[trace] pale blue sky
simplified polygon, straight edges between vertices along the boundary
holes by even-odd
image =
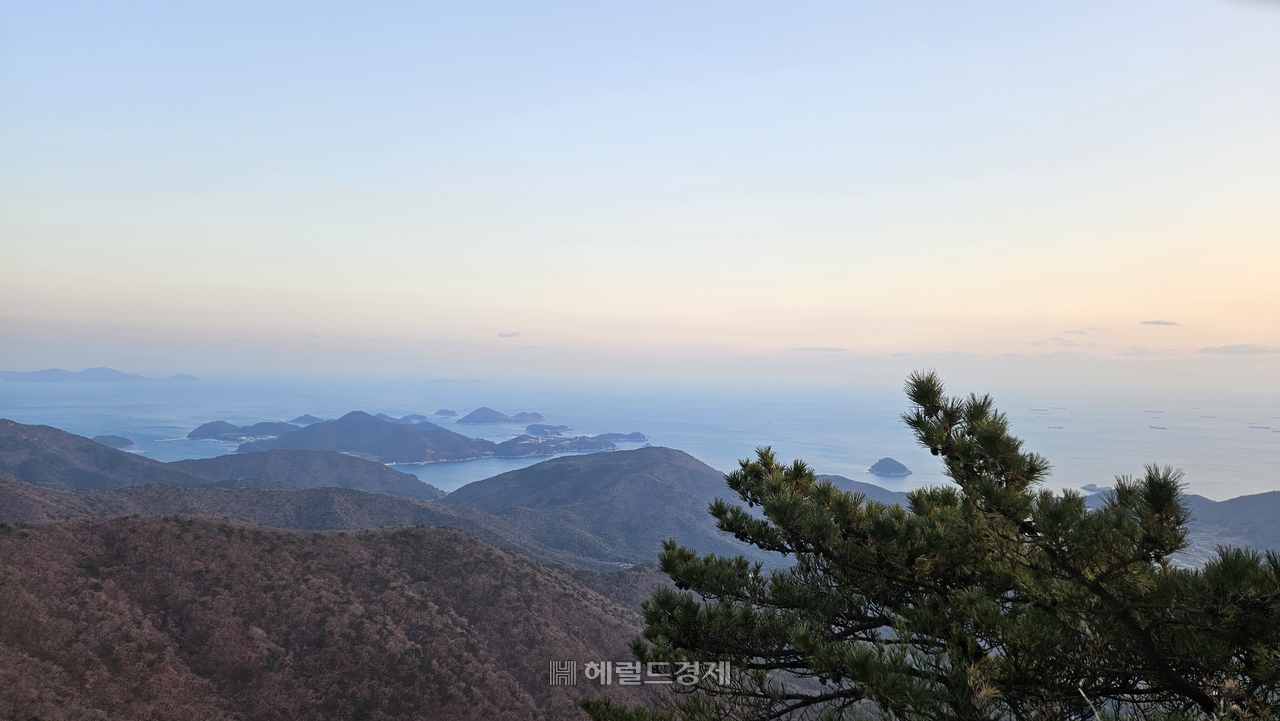
[[[0,368],[112,365],[235,373],[283,363],[314,371],[445,372],[703,372],[850,373],[839,358],[890,358],[896,353],[1032,354],[1069,350],[1123,365],[1145,356],[1204,364],[1201,347],[1280,348],[1280,2],[1249,1],[1160,2],[1119,3],[535,4],[5,3],[0,22]],[[1245,359],[1264,377],[1280,363],[1280,354],[1260,352]]]

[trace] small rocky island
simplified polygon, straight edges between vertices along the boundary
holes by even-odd
[[[310,414],[305,414],[288,421],[292,424],[303,426],[323,422],[325,420]]]
[[[905,465],[889,457],[882,458],[870,467],[869,472],[874,475],[885,477],[903,477],[913,474]]]
[[[114,448],[121,449],[133,447],[136,445],[134,441],[126,437],[115,435],[99,435],[92,438],[94,442]]]

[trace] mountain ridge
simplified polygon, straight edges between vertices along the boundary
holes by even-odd
[[[93,490],[145,483],[186,486],[204,486],[205,480],[167,464],[113,448],[50,426],[21,424],[8,419],[0,419],[0,472],[30,483],[68,490]]]
[[[390,468],[383,464],[334,451],[273,449],[243,454],[228,454],[211,458],[174,461],[168,464],[191,474],[216,482],[247,478],[260,478],[280,482],[295,488],[333,487],[426,500],[436,500],[444,496],[444,492],[412,475]]]
[[[523,530],[551,518],[584,531],[623,552],[620,559],[635,564],[655,559],[663,540],[673,537],[679,542],[702,551],[764,559],[764,554],[717,530],[707,508],[716,497],[730,497],[722,474],[683,452],[658,446],[600,454],[561,457],[462,486],[444,498],[443,504],[464,506],[494,514]]]

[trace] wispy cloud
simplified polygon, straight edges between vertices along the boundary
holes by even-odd
[[[1230,345],[1211,347],[1204,347],[1199,350],[1200,353],[1225,355],[1245,355],[1268,354],[1280,353],[1280,347],[1251,344],[1235,344]]]
[[[1144,325],[1169,326],[1181,326],[1182,324],[1178,322],[1166,320],[1160,320],[1143,320],[1139,322]]]
[[[1066,339],[1058,337],[1052,337],[1050,340],[1058,343],[1065,347],[1071,348],[1084,347],[1096,347],[1099,345],[1093,342],[1081,343],[1070,339]]]
[[[799,347],[792,350],[803,352],[821,352],[825,353],[840,352],[847,352],[848,348],[838,347]]]
[[[1099,329],[1095,327],[1085,327],[1087,328],[1076,329],[1063,331],[1064,334],[1081,334],[1098,331]]]
[[[498,335],[499,338],[516,338],[520,336],[520,333],[517,331],[513,331],[509,332],[499,332]]]

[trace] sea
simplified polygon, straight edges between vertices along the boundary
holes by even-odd
[[[217,378],[188,382],[93,383],[40,383],[0,381],[0,416],[23,423],[48,425],[86,436],[114,434],[135,440],[137,453],[160,461],[212,457],[236,451],[235,443],[189,440],[184,436],[201,423],[222,419],[240,426],[261,421],[286,421],[306,413],[330,420],[354,409],[399,416],[414,413],[430,416],[444,408],[462,415],[483,405],[506,413],[539,412],[549,424],[570,426],[572,434],[644,433],[651,444],[679,449],[726,473],[761,446],[771,446],[783,460],[802,459],[820,473],[837,474],[897,491],[948,483],[939,461],[918,445],[900,418],[908,404],[899,386],[836,387],[642,382],[368,380],[273,377],[269,378]],[[1064,391],[997,391],[995,399],[1028,449],[1047,457],[1053,467],[1049,487],[1110,486],[1117,474],[1141,474],[1146,463],[1182,468],[1189,492],[1217,500],[1280,489],[1280,398],[1220,395],[1095,393]],[[469,483],[547,459],[494,459],[394,466],[449,492]],[[438,424],[469,436],[499,441],[521,434],[524,425],[467,426],[439,417]],[[908,477],[889,478],[870,475],[867,468],[884,456],[894,458],[913,471]]]

